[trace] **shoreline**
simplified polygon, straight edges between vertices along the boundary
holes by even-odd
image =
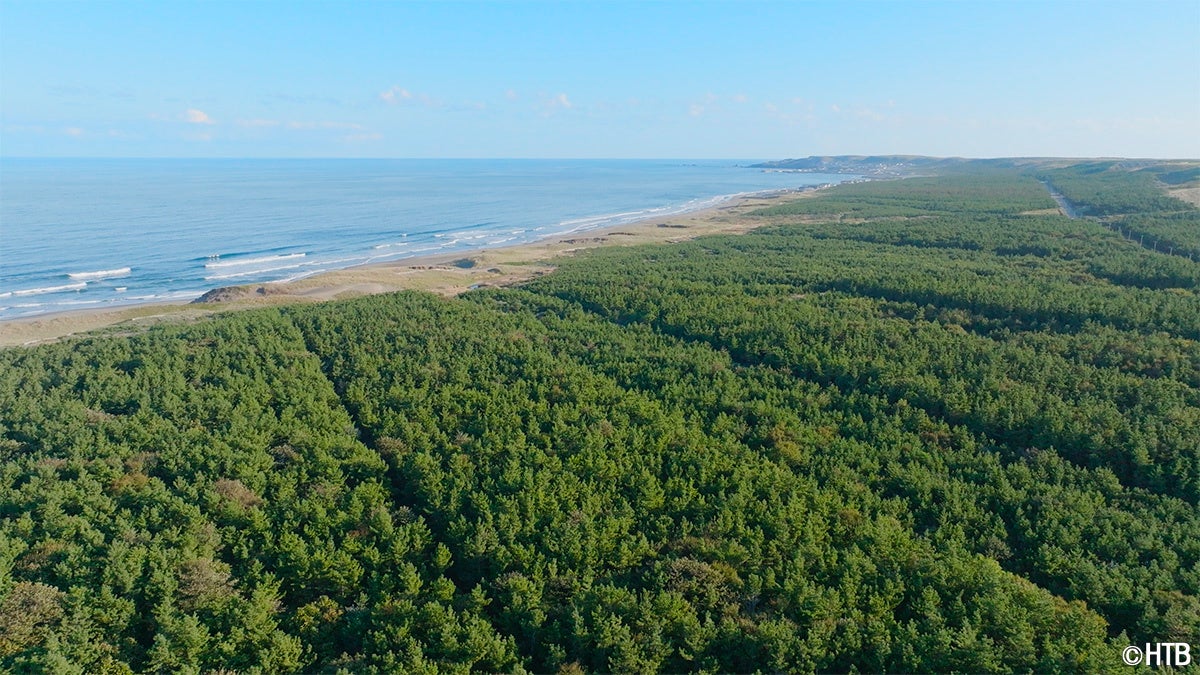
[[[193,320],[226,311],[342,299],[405,290],[421,290],[449,297],[477,288],[510,286],[545,274],[555,269],[554,259],[599,246],[672,243],[710,234],[739,234],[770,222],[766,220],[745,218],[746,212],[785,200],[809,197],[827,186],[755,192],[734,197],[714,206],[669,216],[650,216],[636,221],[550,235],[537,240],[507,246],[449,252],[363,264],[319,273],[293,281],[257,283],[214,288],[194,300],[167,300],[110,307],[70,310],[0,321],[0,348],[29,346],[110,328],[138,328],[158,322]]]

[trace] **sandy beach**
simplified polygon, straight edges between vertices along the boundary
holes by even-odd
[[[557,260],[581,250],[603,246],[672,243],[710,234],[742,233],[771,221],[745,214],[764,206],[813,195],[814,189],[765,193],[734,199],[719,206],[665,218],[657,217],[617,226],[549,237],[538,241],[511,246],[403,259],[330,271],[288,283],[263,283],[214,289],[197,302],[166,302],[64,312],[0,322],[0,347],[35,344],[99,330],[125,332],[163,321],[186,321],[230,310],[308,302],[317,302],[404,290],[422,290],[450,297],[473,288],[512,285],[553,271]]]

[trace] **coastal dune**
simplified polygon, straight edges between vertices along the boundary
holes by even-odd
[[[132,331],[157,322],[193,320],[219,312],[256,307],[325,301],[404,290],[421,290],[449,297],[475,288],[512,285],[552,272],[557,260],[580,251],[601,246],[672,243],[710,234],[739,234],[772,221],[746,214],[767,205],[812,195],[813,189],[797,191],[785,190],[739,198],[709,209],[551,237],[538,241],[510,246],[402,259],[325,272],[291,282],[218,287],[193,302],[170,301],[101,309],[85,309],[0,322],[0,347],[35,344],[97,330]]]

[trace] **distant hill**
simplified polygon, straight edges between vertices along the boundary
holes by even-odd
[[[979,160],[970,160],[962,158],[939,158],[910,155],[879,155],[875,156],[845,155],[843,156],[812,156],[804,158],[779,160],[752,165],[752,167],[772,170],[823,173],[845,173],[866,175],[878,177],[891,176],[897,177],[940,170]]]
[[[958,171],[974,169],[996,169],[1027,168],[1050,169],[1078,165],[1081,160],[1062,158],[1008,158],[978,159],[955,157],[944,158],[915,155],[841,155],[837,156],[811,156],[803,158],[776,160],[755,164],[750,167],[768,170],[814,173],[854,174],[878,178],[924,175],[941,175],[948,171]],[[1196,180],[1200,169],[1195,161],[1183,160],[1172,161],[1148,159],[1111,159],[1101,162],[1105,167],[1114,166],[1129,170],[1151,169],[1163,183],[1174,185]]]

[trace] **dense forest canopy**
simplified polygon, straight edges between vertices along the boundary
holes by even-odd
[[[1200,263],[1138,242],[1106,218],[1187,246],[1200,242],[1200,211],[1163,196],[1151,173],[1091,164],[1057,169],[969,165],[937,177],[846,185],[758,212],[759,230],[671,245],[596,249],[564,261],[557,271],[518,288],[475,291],[453,299],[407,292],[318,305],[238,312],[203,321],[0,352],[0,667],[21,672],[581,672],[1112,671],[1131,642],[1200,642]],[[1056,214],[1045,181],[1097,217],[1074,220]]]
[[[1041,172],[1039,176],[1081,207],[1086,214],[1097,217],[1111,228],[1144,246],[1171,254],[1185,256],[1192,261],[1200,262],[1200,229],[1197,225],[1199,214],[1194,206],[1165,194],[1162,188],[1166,185],[1193,185],[1200,182],[1200,166],[1192,163],[1184,167],[1168,164],[1131,170],[1120,163],[1110,161],[1083,164]]]

